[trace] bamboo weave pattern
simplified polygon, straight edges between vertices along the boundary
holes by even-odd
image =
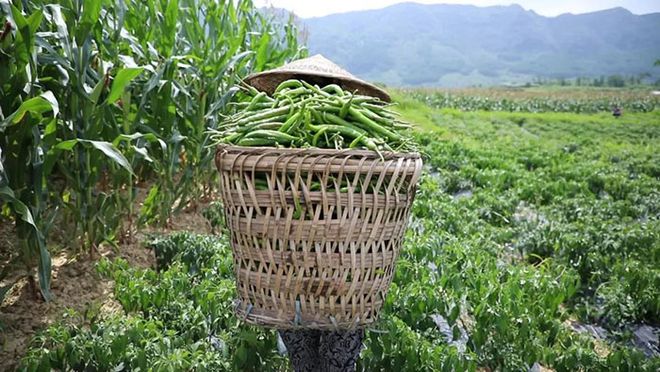
[[[349,329],[372,323],[381,308],[391,281],[422,166],[419,154],[384,153],[381,157],[374,152],[358,150],[290,149],[220,146],[216,154],[216,165],[220,174],[220,188],[227,224],[230,230],[238,297],[236,309],[238,316],[249,323],[278,328]]]

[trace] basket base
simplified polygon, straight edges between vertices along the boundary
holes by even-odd
[[[328,331],[361,329],[375,322],[376,317],[374,316],[364,320],[357,318],[352,321],[333,320],[329,317],[324,318],[319,316],[308,316],[301,314],[300,318],[297,322],[294,316],[287,316],[284,314],[273,314],[272,312],[248,306],[236,306],[235,313],[238,318],[246,323],[262,327],[285,330],[298,329],[312,329]]]

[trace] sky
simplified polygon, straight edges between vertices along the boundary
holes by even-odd
[[[435,3],[469,4],[478,6],[509,5],[513,3],[519,4],[524,8],[545,16],[554,16],[564,13],[572,13],[577,14],[618,7],[623,7],[636,14],[645,14],[655,12],[660,12],[660,0],[512,0],[413,0],[413,2],[430,4]],[[407,2],[400,0],[278,0],[253,0],[257,6],[272,6],[293,11],[299,16],[305,18],[322,16],[330,14],[350,11],[382,8],[396,3]]]

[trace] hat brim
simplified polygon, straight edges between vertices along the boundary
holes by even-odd
[[[368,96],[376,97],[386,102],[390,102],[391,98],[387,92],[380,88],[374,85],[359,79],[330,73],[314,71],[314,72],[294,70],[278,70],[276,69],[250,75],[244,79],[245,82],[260,91],[265,92],[271,96],[279,84],[287,80],[294,79],[302,80],[312,84],[323,86],[332,84],[336,84],[342,87],[342,89]]]

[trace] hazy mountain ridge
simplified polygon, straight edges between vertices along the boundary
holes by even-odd
[[[660,57],[660,13],[635,15],[622,7],[580,15],[566,14],[555,17],[545,17],[524,9],[518,5],[483,7],[464,5],[401,3],[383,9],[344,13],[302,20],[309,30],[308,45],[311,53],[321,53],[358,75],[368,79],[395,85],[466,85],[528,81],[537,76],[553,78],[620,74],[633,75],[648,73],[660,78],[660,68],[653,66],[653,62]]]

